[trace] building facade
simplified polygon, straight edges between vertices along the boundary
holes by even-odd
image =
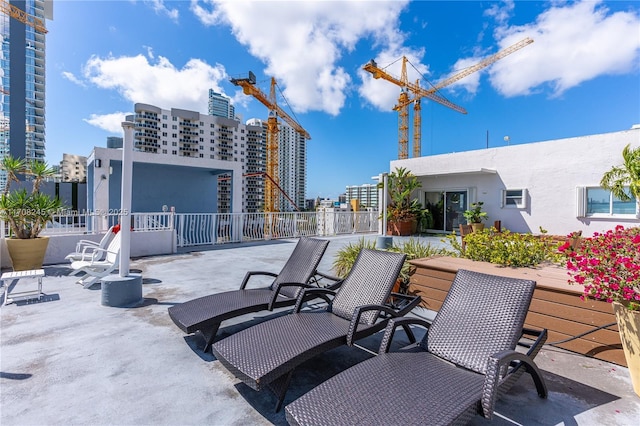
[[[262,192],[264,165],[264,140],[262,122],[254,120],[244,124],[237,120],[219,116],[202,114],[194,111],[175,109],[166,110],[152,105],[138,103],[134,105],[135,115],[127,118],[135,122],[134,143],[134,150],[170,157],[175,157],[225,161],[238,163],[242,172],[243,191],[242,212],[253,212],[260,211],[262,204]],[[216,208],[219,213],[232,212],[230,175],[220,173],[218,177],[217,190],[218,203]]]
[[[231,102],[230,98],[226,96],[216,92],[211,89],[209,91],[208,110],[208,114],[232,119],[235,119],[235,109]]]
[[[359,207],[370,208],[376,210],[378,209],[378,196],[379,190],[376,184],[365,184],[361,185],[346,186],[346,199],[350,202],[353,200],[357,200]]]
[[[401,166],[418,176],[422,185],[415,195],[433,216],[432,232],[451,232],[464,222],[463,212],[474,202],[481,201],[491,223],[499,219],[503,229],[518,232],[540,233],[542,229],[556,235],[566,235],[579,230],[586,236],[611,229],[617,225],[636,226],[640,223],[640,203],[636,200],[625,202],[616,199],[599,185],[602,175],[614,166],[623,165],[622,152],[625,146],[640,147],[640,128],[635,127],[625,131],[455,153],[391,161],[391,171]]]
[[[278,166],[279,184],[284,194],[280,195],[279,211],[295,211],[296,207],[301,210],[304,209],[306,194],[306,138],[284,122],[281,122],[279,128],[279,144],[278,148],[279,156]],[[286,194],[290,200],[283,195]],[[296,205],[292,205],[291,201]]]
[[[2,89],[0,96],[0,156],[10,155],[17,158],[38,159],[45,159],[45,74],[46,32],[44,25],[47,19],[53,19],[53,0],[8,0],[10,7],[19,9],[30,16],[29,22],[36,18],[42,23],[42,27],[25,23],[4,13],[0,14],[0,35],[2,44],[0,54]],[[4,189],[6,181],[5,171],[0,171],[0,190]]]
[[[61,161],[59,171],[62,182],[79,182],[86,183],[86,177],[87,157],[65,153],[63,156],[63,160]]]

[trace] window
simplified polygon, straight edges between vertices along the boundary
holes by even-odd
[[[637,217],[638,214],[636,200],[623,201],[616,197],[608,190],[598,187],[582,187],[578,189],[578,217]]]
[[[521,209],[527,207],[527,189],[506,189],[502,191],[502,208],[517,208]]]

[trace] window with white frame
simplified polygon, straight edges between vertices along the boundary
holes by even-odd
[[[637,204],[635,197],[628,201],[624,201],[613,195],[610,191],[600,187],[580,187],[578,190],[578,217],[627,217],[631,218],[639,215]]]
[[[506,189],[502,191],[502,204],[501,202],[503,208],[517,208],[521,209],[527,207],[527,189]]]

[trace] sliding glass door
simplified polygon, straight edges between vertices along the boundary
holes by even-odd
[[[441,231],[450,232],[458,229],[459,225],[466,223],[464,218],[463,213],[468,207],[468,190],[453,190],[451,191],[441,191],[425,192],[425,197],[424,206],[431,212],[433,219],[433,224],[431,230],[436,231]]]

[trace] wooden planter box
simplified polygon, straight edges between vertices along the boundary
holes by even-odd
[[[582,286],[566,284],[568,277],[565,269],[555,266],[549,266],[537,268],[510,268],[483,262],[478,262],[460,258],[444,257],[433,257],[411,261],[417,269],[410,281],[409,292],[419,294],[423,300],[421,306],[434,311],[439,310],[458,269],[464,269],[497,275],[535,280],[537,284],[525,325],[532,328],[545,328],[549,331],[547,343],[556,342],[593,330],[600,326],[617,322],[611,305],[601,301],[582,301],[579,297],[582,293]],[[617,326],[613,326],[599,330],[568,342],[553,345],[581,354],[626,366]]]

